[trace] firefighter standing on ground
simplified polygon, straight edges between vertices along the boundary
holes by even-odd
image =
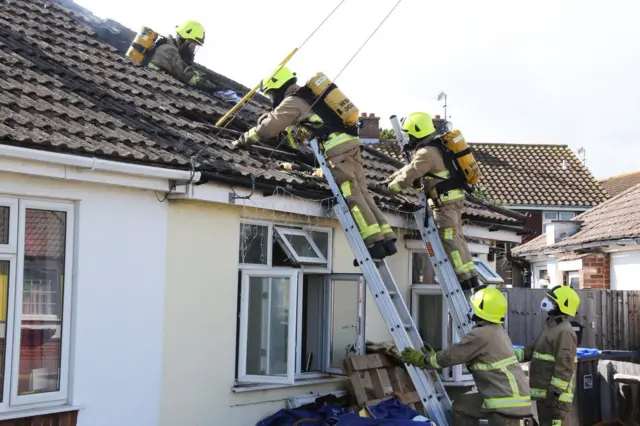
[[[212,90],[216,90],[216,85],[207,80],[193,68],[196,50],[205,43],[205,32],[203,26],[199,23],[193,20],[189,20],[176,27],[176,36],[161,37],[155,42],[151,58],[148,67],[152,69],[163,70],[171,75],[175,78],[191,86]]]
[[[571,409],[575,384],[575,375],[577,367],[577,337],[569,318],[574,317],[580,304],[579,295],[571,288],[567,286],[556,286],[549,290],[541,305],[541,309],[548,311],[548,317],[546,321],[546,327],[537,339],[532,342],[523,349],[516,349],[516,353],[520,362],[530,362],[529,373],[532,399],[536,400],[540,426],[561,426]]]
[[[273,110],[258,119],[259,124],[243,134],[238,140],[234,142],[234,146],[245,147],[256,142],[275,138],[291,126],[300,125],[317,138],[336,182],[339,186],[361,235],[372,257],[377,260],[397,253],[395,245],[396,237],[385,217],[369,193],[361,160],[362,143],[355,132],[344,126],[328,124],[331,117],[327,117],[326,106],[309,98],[309,91],[297,85],[297,76],[284,65],[276,71],[271,78],[263,79],[261,91],[272,99]]]
[[[391,191],[398,192],[425,178],[427,195],[434,204],[434,215],[444,247],[448,254],[462,288],[466,290],[473,289],[479,285],[477,270],[463,235],[461,217],[465,195],[461,184],[451,177],[451,172],[447,169],[442,155],[437,147],[430,144],[439,138],[430,115],[421,112],[417,112],[409,115],[403,123],[403,131],[409,135],[409,143],[407,149],[415,152],[410,163],[390,176],[388,186]]]
[[[528,381],[517,359],[513,345],[503,325],[507,309],[507,300],[501,292],[494,287],[482,287],[471,298],[474,326],[459,343],[452,344],[448,349],[436,352],[429,347],[424,347],[421,352],[409,347],[402,352],[403,362],[422,368],[438,369],[460,364],[466,364],[471,372],[478,391],[467,393],[455,399],[452,406],[453,422],[456,426],[472,426],[479,425],[479,419],[488,419],[489,426],[518,426],[522,418],[531,417],[532,411]]]

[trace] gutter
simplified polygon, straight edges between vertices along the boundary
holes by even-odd
[[[76,155],[67,154],[0,144],[0,157],[5,157],[13,159],[28,160],[42,162],[86,169],[90,171],[103,171],[129,175],[171,180],[199,182],[201,175],[199,171],[192,175],[191,171],[173,169],[141,165],[107,160],[95,157],[87,157]]]
[[[500,224],[489,222],[482,221],[478,220],[465,219],[463,223],[482,227],[487,228],[491,231],[502,230],[514,232],[518,235],[527,235],[532,234],[535,232],[530,229],[523,226],[513,225]]]
[[[513,255],[519,257],[526,256],[541,255],[559,253],[581,250],[606,246],[633,246],[640,245],[640,239],[634,239],[626,238],[628,239],[609,240],[580,244],[570,245],[544,250],[538,251],[524,252],[515,254]]]

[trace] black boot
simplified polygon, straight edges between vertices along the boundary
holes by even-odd
[[[391,256],[397,253],[397,248],[395,244],[394,240],[385,240],[383,244],[385,249],[386,255],[387,256]]]
[[[372,245],[368,247],[367,247],[369,252],[371,256],[374,260],[379,260],[384,258],[387,254],[383,241],[378,241]]]
[[[461,282],[460,284],[464,292],[472,291],[470,292],[473,294],[474,289],[480,286],[480,283],[477,276],[474,276],[470,278]]]

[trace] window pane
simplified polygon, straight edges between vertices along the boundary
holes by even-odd
[[[301,257],[313,258],[320,259],[316,252],[313,248],[309,243],[307,237],[300,235],[285,234],[285,237],[289,242],[298,256]]]
[[[26,209],[24,269],[23,274],[23,300],[22,307],[18,395],[57,391],[60,389],[60,380],[62,325],[62,307],[64,283],[65,278],[66,212]]]
[[[418,295],[418,316],[416,324],[422,339],[428,343],[436,350],[443,350],[443,303],[444,305],[443,295]]]
[[[543,215],[543,219],[546,220],[557,220],[558,218],[558,212],[544,212]]]
[[[321,231],[309,231],[312,237],[313,241],[320,250],[320,251],[327,260],[328,258],[329,236],[329,233]]]
[[[249,264],[267,264],[268,243],[268,226],[248,224],[240,224],[240,237],[239,262]]]
[[[290,304],[290,279],[283,277],[272,278],[266,277],[250,277],[247,346],[246,374],[253,375],[286,376],[287,372],[288,326],[288,315]]]
[[[357,329],[358,309],[358,297],[359,281],[332,281],[333,290],[332,311],[332,318],[333,316],[331,335],[330,367],[335,368],[342,368],[342,362],[347,357],[356,354],[355,349],[358,343]]]
[[[570,220],[574,218],[575,217],[575,213],[571,212],[562,212],[560,213],[559,214],[559,219],[562,220]]]
[[[301,364],[301,372],[306,372],[321,371],[323,367],[323,354],[325,335],[325,325],[323,308],[325,305],[324,297],[325,283],[324,276],[318,275],[305,275],[303,287],[302,319]]]
[[[4,377],[6,339],[7,321],[7,314],[9,282],[9,277],[10,265],[9,261],[0,261],[0,402],[4,401],[3,397],[4,395],[3,391]]]
[[[438,282],[434,270],[427,253],[419,252],[412,252],[412,284],[433,284]]]
[[[10,208],[5,206],[0,206],[0,244],[9,244],[9,230]]]

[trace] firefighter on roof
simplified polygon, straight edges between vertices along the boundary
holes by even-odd
[[[417,112],[409,115],[403,123],[403,132],[408,133],[410,142],[406,148],[414,152],[411,163],[391,175],[388,179],[388,186],[391,191],[398,192],[410,186],[415,185],[421,186],[420,181],[425,178],[427,196],[431,199],[434,205],[434,215],[444,247],[448,254],[461,285],[464,290],[473,289],[479,285],[477,270],[470,253],[462,231],[462,221],[461,217],[465,195],[460,182],[452,177],[451,172],[446,166],[441,150],[437,147],[437,143],[442,143],[430,115],[421,112]]]
[[[575,317],[580,303],[580,297],[572,288],[565,286],[557,286],[550,289],[541,304],[541,309],[548,312],[546,327],[537,339],[532,342],[523,349],[516,349],[516,353],[520,362],[530,362],[529,374],[532,398],[536,400],[540,426],[561,426],[571,409],[574,393],[577,365],[577,336],[570,321],[570,317]]]
[[[318,73],[307,82],[305,86],[298,87],[296,74],[284,66],[276,70],[270,78],[265,78],[262,83],[261,91],[272,100],[273,110],[259,118],[257,126],[250,129],[234,142],[235,147],[246,147],[256,142],[274,139],[297,125],[301,126],[318,140],[334,177],[349,207],[360,234],[374,259],[379,259],[395,254],[397,250],[395,243],[397,238],[380,209],[378,208],[368,190],[364,171],[361,162],[362,143],[358,137],[357,125],[358,111],[353,105],[324,74]],[[295,147],[295,141],[290,139],[291,146]]]
[[[193,68],[196,50],[205,43],[205,32],[203,26],[199,23],[193,20],[189,20],[176,27],[176,36],[159,37],[150,52],[150,60],[148,64],[149,68],[162,70],[170,74],[177,79],[189,85],[205,89],[215,90],[216,86],[206,79]]]
[[[408,347],[403,350],[402,356],[405,363],[425,369],[439,369],[459,364],[466,364],[472,375],[478,391],[469,392],[455,399],[452,406],[453,424],[457,426],[478,425],[480,419],[487,419],[490,426],[519,426],[521,419],[533,416],[528,381],[517,359],[513,345],[503,325],[507,309],[507,301],[503,294],[494,287],[481,287],[471,298],[474,326],[459,343],[455,343],[445,350],[437,352],[427,345],[420,351]]]

